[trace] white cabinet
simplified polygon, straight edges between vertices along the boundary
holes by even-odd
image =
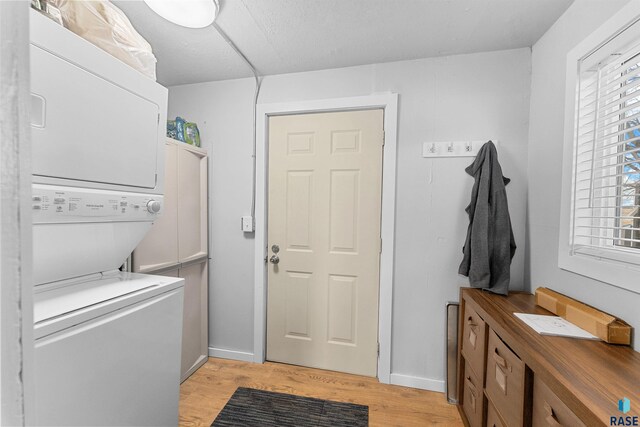
[[[191,264],[178,270],[178,277],[185,278],[184,298],[183,338],[182,349],[181,382],[187,378],[208,359],[208,322],[207,311],[208,303],[207,294],[208,274],[207,261],[196,264]]]
[[[184,290],[184,297],[181,368],[181,381],[185,380],[203,364],[205,363],[208,357],[208,262],[196,263],[189,264],[181,268],[157,273],[160,275],[185,279]]]
[[[206,152],[199,150],[188,145],[183,144],[177,151],[177,180],[178,202],[177,211],[178,255],[180,263],[186,263],[207,256],[207,169],[207,159]]]
[[[163,269],[179,266],[177,225],[178,217],[177,208],[178,204],[177,181],[177,163],[176,158],[178,149],[175,145],[167,143],[165,153],[165,163],[164,204],[160,216],[153,224],[152,228],[134,251],[133,262],[133,268],[135,272],[147,273]]]
[[[208,229],[207,164],[208,160],[206,151],[171,139],[167,139],[165,157],[165,195],[163,211],[151,230],[133,253],[133,272],[155,274],[185,278],[185,284],[181,380],[184,380],[206,361],[208,356],[208,312],[207,308],[208,274]]]
[[[133,261],[134,272],[149,273],[173,268],[183,264],[208,257],[207,222],[207,155],[206,151],[168,139],[166,143],[165,162],[165,194],[164,207],[160,217],[134,252]]]

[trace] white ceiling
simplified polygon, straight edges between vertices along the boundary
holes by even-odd
[[[517,48],[532,46],[569,6],[573,0],[220,0],[221,10],[216,22],[245,54],[262,75],[268,75],[457,54]],[[159,17],[141,1],[118,0],[113,2],[126,13],[136,29],[150,42],[158,59],[158,81],[167,86],[252,76],[250,71],[212,26],[200,30],[182,28]]]

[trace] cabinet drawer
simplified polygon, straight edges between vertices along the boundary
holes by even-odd
[[[570,427],[585,427],[585,425],[542,381],[536,378],[534,382],[533,403],[533,414],[532,427],[558,427],[563,426]]]
[[[487,406],[487,416],[486,427],[506,427],[502,422],[497,414],[497,413],[493,405],[489,400]]]
[[[484,383],[484,376],[486,340],[486,332],[487,328],[485,323],[481,317],[466,303],[465,308],[463,328],[463,337],[462,354],[480,381],[481,390]]]
[[[463,408],[470,426],[471,427],[481,427],[482,425],[484,409],[484,398],[482,384],[481,382],[470,367],[468,361],[465,364],[465,373],[463,390]]]
[[[509,427],[523,426],[525,405],[525,365],[502,341],[493,330],[489,330],[486,370],[486,391],[496,410]]]

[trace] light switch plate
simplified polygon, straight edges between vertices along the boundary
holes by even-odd
[[[253,232],[254,230],[254,226],[253,217],[251,216],[242,216],[241,227],[243,232]]]

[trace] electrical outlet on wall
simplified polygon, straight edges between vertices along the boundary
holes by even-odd
[[[254,224],[253,217],[251,216],[242,216],[241,221],[241,227],[243,232],[253,232],[254,230]]]

